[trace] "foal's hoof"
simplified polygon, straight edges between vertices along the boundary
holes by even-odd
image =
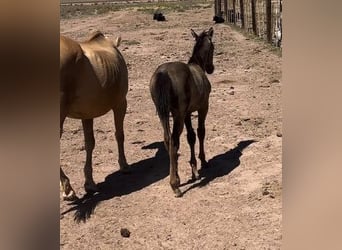
[[[74,201],[78,199],[78,198],[73,190],[72,190],[68,193],[70,194],[65,194],[67,193],[63,192],[63,200],[68,201]]]
[[[195,181],[200,179],[200,177],[198,171],[194,172],[192,174],[192,181]]]
[[[183,195],[179,188],[175,188],[177,189],[174,189],[175,197],[178,198],[183,196]]]
[[[126,165],[120,166],[120,172],[125,173],[123,174],[127,174],[131,173],[131,170],[128,164],[124,164]]]
[[[204,168],[204,169],[209,167],[210,166],[208,162],[206,161],[202,161],[201,163],[201,167]]]
[[[96,184],[85,184],[85,185],[84,187],[87,194],[93,194],[99,192],[99,189]]]

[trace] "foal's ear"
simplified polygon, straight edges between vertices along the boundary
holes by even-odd
[[[198,36],[193,29],[190,29],[191,31],[192,36],[197,40],[198,38]]]
[[[212,26],[208,31],[207,33],[210,37],[211,39],[213,37],[213,33],[214,31]]]

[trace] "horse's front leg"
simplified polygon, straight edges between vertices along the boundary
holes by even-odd
[[[207,167],[208,165],[205,154],[204,149],[205,128],[205,120],[207,115],[208,109],[208,105],[205,106],[205,107],[199,110],[198,111],[198,127],[197,131],[199,140],[200,147],[199,154],[199,158],[201,161],[202,168],[203,167]]]
[[[82,119],[82,123],[84,134],[85,143],[86,157],[86,162],[84,168],[85,182],[84,187],[86,192],[89,193],[93,193],[98,192],[98,188],[93,179],[92,171],[92,156],[93,150],[95,146],[95,140],[93,130],[93,119],[84,119],[83,121]]]
[[[127,172],[129,168],[125,155],[124,148],[124,132],[123,125],[127,107],[127,102],[125,98],[124,101],[113,109],[114,114],[115,128],[115,136],[117,141],[118,149],[118,155],[119,153],[118,159],[120,170],[124,172]]]

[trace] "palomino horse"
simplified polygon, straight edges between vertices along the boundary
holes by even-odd
[[[196,40],[191,57],[187,64],[180,62],[171,62],[162,64],[157,68],[150,81],[150,92],[164,131],[164,144],[169,154],[170,162],[170,184],[175,194],[179,198],[182,194],[179,188],[180,184],[180,179],[178,173],[178,159],[179,139],[185,123],[187,131],[187,138],[191,151],[191,156],[190,163],[192,170],[192,179],[198,179],[199,175],[197,169],[197,164],[194,147],[196,139],[196,135],[192,127],[191,120],[191,113],[198,110],[198,127],[197,131],[200,144],[199,158],[203,167],[207,164],[204,151],[205,121],[208,110],[208,104],[211,87],[210,83],[205,73],[212,74],[214,70],[213,59],[214,46],[212,42],[213,28],[207,30],[198,35],[191,29],[192,34]],[[173,132],[170,131],[169,116],[170,111],[173,118]]]
[[[63,36],[60,37],[60,137],[62,136],[63,124],[66,117],[81,119],[84,133],[86,156],[86,162],[84,168],[85,182],[84,187],[87,193],[93,193],[99,191],[92,177],[92,153],[95,146],[95,140],[93,130],[93,119],[106,114],[109,110],[113,110],[116,131],[115,134],[118,146],[118,151],[119,155],[118,160],[120,166],[120,170],[126,170],[128,166],[124,152],[124,138],[123,123],[127,105],[126,96],[128,89],[128,72],[125,60],[117,48],[122,38],[118,37],[115,43],[104,36],[101,32],[98,31],[93,34],[89,40],[79,43]],[[60,179],[63,192],[63,196],[65,200],[72,200],[77,198],[68,178],[60,167]]]

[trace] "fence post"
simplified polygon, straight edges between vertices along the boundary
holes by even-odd
[[[230,15],[229,4],[231,0],[227,0],[227,22],[230,23],[231,23],[231,19]]]
[[[272,41],[272,4],[271,0],[266,0],[266,19],[267,25],[266,29],[267,33],[267,41],[271,43]]]
[[[236,24],[236,0],[233,0],[233,23]]]
[[[256,14],[255,3],[256,0],[251,0],[251,4],[252,20],[252,26],[254,35],[257,35],[256,18]]]
[[[218,4],[217,9],[217,14],[216,15],[221,17],[222,16],[221,13],[221,0],[217,0]]]
[[[244,1],[242,0],[240,0],[240,15],[242,27],[243,30],[245,28],[244,15]]]
[[[228,5],[227,1],[229,0],[224,0],[224,17],[226,21],[227,23],[228,21]]]

